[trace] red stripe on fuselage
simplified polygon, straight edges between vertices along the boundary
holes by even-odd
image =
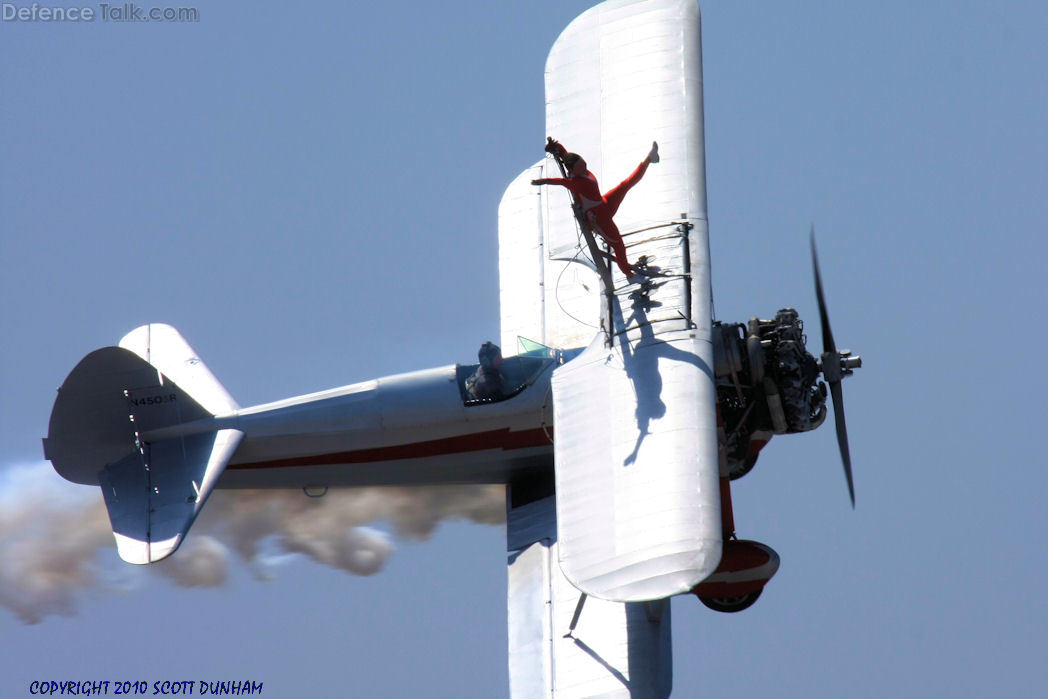
[[[230,464],[226,470],[296,467],[379,462],[411,459],[498,449],[505,451],[552,445],[552,428],[539,428],[528,430],[514,431],[502,429],[407,444],[314,455],[284,459]]]

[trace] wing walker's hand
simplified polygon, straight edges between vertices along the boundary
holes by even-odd
[[[544,179],[535,179],[531,181],[532,186],[533,185],[544,185],[548,183],[548,180]]]
[[[547,142],[545,147],[545,151],[559,158],[564,158],[567,152],[563,145],[551,137],[547,137]]]

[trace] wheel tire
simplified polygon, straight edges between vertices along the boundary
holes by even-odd
[[[759,455],[755,454],[751,456],[748,456],[740,462],[738,462],[731,467],[729,473],[729,479],[734,481],[746,475],[752,470],[756,463]]]
[[[761,595],[763,588],[739,597],[721,598],[717,598],[699,597],[700,601],[706,606],[712,610],[724,613],[734,613],[742,611],[753,605]]]

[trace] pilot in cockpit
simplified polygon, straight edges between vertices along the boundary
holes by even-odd
[[[489,341],[483,343],[478,353],[478,357],[480,365],[474,374],[467,378],[465,382],[467,393],[475,399],[490,399],[502,397],[504,390],[504,380],[501,371],[503,360],[500,347]]]

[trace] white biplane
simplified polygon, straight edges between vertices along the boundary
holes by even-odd
[[[499,365],[497,389],[481,397],[475,390],[476,365],[454,365],[393,376],[241,409],[174,328],[152,323],[83,358],[59,389],[43,448],[64,479],[101,487],[121,558],[131,563],[150,564],[174,553],[214,488],[288,488],[319,494],[331,487],[463,483],[506,484],[510,673],[513,696],[668,696],[671,686],[669,597],[692,592],[717,611],[739,611],[754,602],[779,565],[771,547],[736,538],[728,484],[752,469],[761,448],[776,434],[810,431],[824,422],[829,383],[849,493],[855,502],[839,384],[861,361],[836,348],[828,323],[812,240],[824,348],[818,360],[805,350],[802,323],[790,308],[770,319],[726,324],[712,319],[706,200],[700,19],[694,0],[610,0],[586,12],[570,24],[553,46],[546,67],[546,131],[587,158],[590,169],[607,182],[627,173],[655,139],[663,155],[627,197],[616,217],[631,259],[643,262],[643,282],[621,278],[561,187],[531,187],[531,180],[557,174],[555,160],[543,158],[510,183],[499,208],[501,344],[518,350]]]

